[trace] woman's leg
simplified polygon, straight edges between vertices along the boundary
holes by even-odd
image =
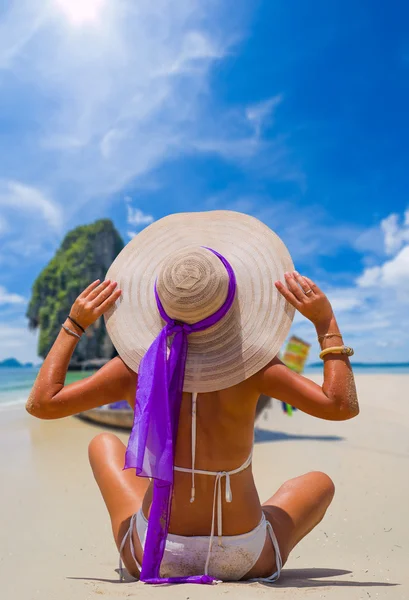
[[[89,445],[89,460],[96,480],[110,515],[113,533],[118,550],[123,538],[129,527],[130,519],[141,507],[144,496],[150,481],[146,478],[136,477],[133,469],[123,470],[126,446],[113,433],[102,433],[93,438]],[[122,555],[124,564],[131,575],[137,577],[139,574],[131,555],[129,542],[127,540]],[[136,556],[140,563],[142,559],[142,549],[138,537],[135,533],[133,537]]]
[[[311,472],[285,482],[273,496],[263,504],[263,511],[270,522],[276,535],[282,556],[283,564],[286,562],[291,551],[323,518],[334,496],[335,487],[329,476],[321,472]]]
[[[283,564],[286,562],[291,551],[322,519],[334,496],[335,487],[329,476],[321,472],[311,472],[285,482],[273,496],[262,505],[266,518],[271,524],[279,545]],[[267,534],[263,550],[258,560],[251,570],[245,577],[247,578],[271,575],[275,570],[276,563],[272,543]]]

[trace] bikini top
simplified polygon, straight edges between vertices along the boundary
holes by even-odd
[[[215,532],[216,505],[217,509],[218,543],[222,546],[222,479],[225,478],[225,499],[229,504],[232,500],[232,495],[230,481],[231,476],[244,470],[251,464],[252,458],[252,452],[243,464],[236,469],[229,471],[211,471],[195,469],[196,439],[196,423],[197,393],[192,393],[192,415],[191,438],[192,468],[187,468],[174,466],[174,470],[180,472],[191,473],[192,477],[191,497],[190,500],[191,503],[195,501],[195,474],[214,476],[215,478],[211,531],[209,539],[209,548],[205,568],[205,574],[208,575],[208,569]]]

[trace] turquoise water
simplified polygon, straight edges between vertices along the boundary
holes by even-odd
[[[353,370],[355,374],[409,374],[409,364],[405,364],[403,365],[398,363],[396,364],[390,363],[392,364],[384,364],[386,365],[379,364],[369,365],[371,364],[363,365],[356,365],[352,364]],[[318,373],[323,372],[323,366],[322,365],[318,366],[309,366],[305,368],[304,375],[309,373],[314,374]]]
[[[0,368],[0,410],[25,404],[29,393],[38,372],[38,368]],[[367,365],[365,366],[354,366],[354,373],[359,374],[409,374],[409,366],[393,365]],[[67,373],[66,384],[91,375],[91,371],[71,371]],[[305,375],[312,374],[322,373],[322,366],[310,366],[305,369]]]
[[[0,410],[25,404],[38,372],[38,368],[0,368]],[[91,375],[92,371],[71,371],[67,373],[66,384]]]

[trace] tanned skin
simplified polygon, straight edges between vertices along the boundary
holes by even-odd
[[[353,373],[347,355],[329,353],[324,358],[324,380],[322,386],[289,369],[276,357],[263,369],[252,377],[233,387],[216,392],[199,394],[197,405],[197,438],[196,469],[216,471],[235,469],[245,461],[252,448],[255,410],[259,395],[263,394],[285,402],[316,418],[339,421],[355,417],[359,410]],[[227,505],[223,502],[223,535],[235,535],[250,531],[258,525],[263,511],[272,525],[277,537],[284,563],[295,545],[321,521],[333,497],[334,485],[329,476],[320,472],[311,472],[286,482],[262,505],[254,483],[251,466],[231,478],[233,502]],[[30,414],[42,419],[56,419],[120,400],[127,400],[134,409],[137,375],[118,357],[114,358],[94,374],[80,381],[64,385],[68,364],[79,339],[61,329],[39,372],[26,406]],[[89,459],[97,482],[110,515],[115,542],[119,546],[132,514],[141,509],[149,517],[152,492],[149,480],[137,477],[133,469],[123,471],[125,447],[118,437],[110,433],[101,433],[92,440],[89,447]],[[214,477],[196,475],[196,501],[190,504],[191,475],[175,471],[174,492],[169,532],[182,535],[209,535],[213,501]],[[275,282],[277,289],[297,310],[314,324],[318,335],[340,332],[329,300],[312,280],[295,272],[285,274],[286,284]],[[115,282],[97,280],[87,287],[74,302],[70,314],[85,329],[99,318],[122,294]],[[183,392],[174,464],[191,468],[191,394]],[[275,552],[267,534],[264,548],[257,562],[244,578],[267,576],[275,571]],[[123,554],[124,562],[130,574],[138,576],[127,541]],[[341,337],[324,338],[322,348],[344,344]],[[142,561],[142,547],[135,531],[134,542],[138,561]],[[82,331],[67,319],[65,325],[80,335]],[[268,471],[274,472],[274,456]]]

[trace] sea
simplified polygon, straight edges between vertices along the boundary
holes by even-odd
[[[0,370],[0,411],[25,405],[30,391],[33,385],[38,372],[40,368],[29,368],[25,367],[19,368],[6,368],[2,367]],[[65,382],[67,384],[89,376],[95,371],[87,371],[68,371]]]
[[[39,369],[38,368],[0,368],[0,411],[18,407],[23,407],[27,399],[34,382]],[[390,364],[362,365],[352,366],[355,374],[365,373],[366,374],[409,374],[409,364]],[[91,375],[93,371],[68,371],[65,382],[67,384]],[[304,371],[304,375],[322,373],[322,365],[317,366],[307,366]]]

